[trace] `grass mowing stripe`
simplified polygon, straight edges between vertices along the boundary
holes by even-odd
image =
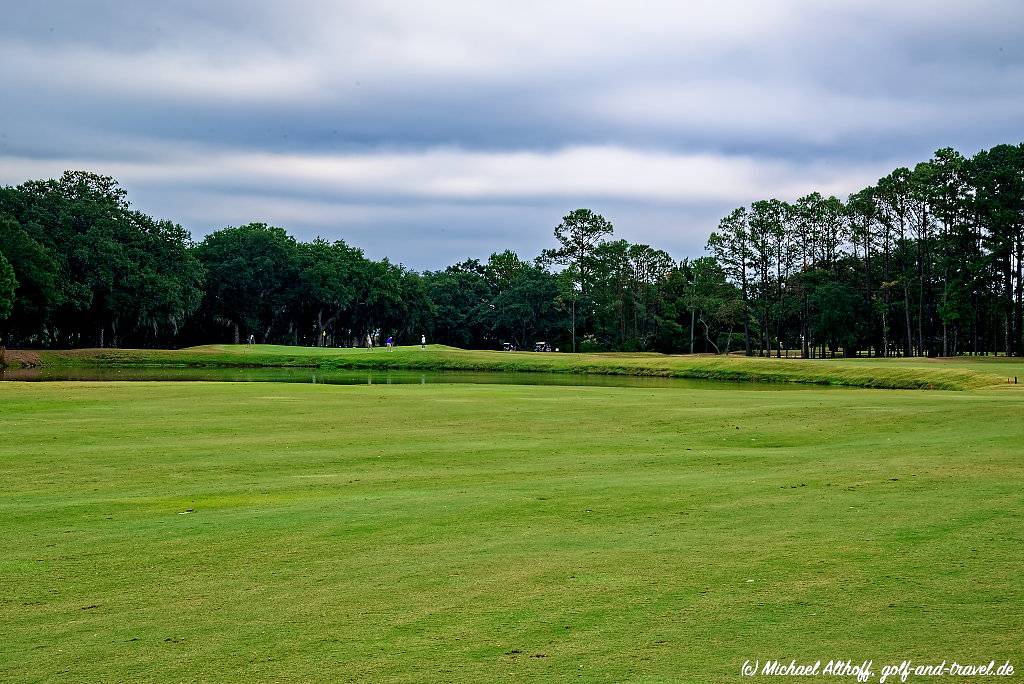
[[[5,588],[0,676],[6,680],[301,681],[734,681],[745,658],[1019,659],[1024,583],[1019,572],[1019,549],[1024,537],[1023,397],[1015,393],[844,390],[788,392],[448,385],[340,386],[192,383],[2,383],[0,387],[0,424],[18,427],[0,432],[0,514],[5,522],[0,581]]]

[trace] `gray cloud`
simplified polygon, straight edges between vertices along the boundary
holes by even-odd
[[[727,209],[771,194],[789,198],[813,189],[844,194],[855,190],[895,165],[914,163],[946,144],[970,152],[999,142],[1019,142],[1024,111],[1024,51],[1017,35],[1024,22],[1024,6],[1017,2],[657,2],[634,6],[590,3],[206,2],[169,3],[69,2],[18,3],[0,25],[0,85],[6,96],[0,119],[0,182],[57,174],[65,167],[96,169],[117,176],[141,209],[180,220],[199,236],[219,226],[269,219],[303,236],[344,237],[373,253],[424,268],[510,246],[530,256],[546,245],[560,214],[582,203],[611,215],[623,236],[669,248],[677,257],[698,253],[707,232]]]

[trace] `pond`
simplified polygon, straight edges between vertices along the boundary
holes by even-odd
[[[559,373],[428,371],[385,371],[329,370],[314,368],[92,368],[58,369],[31,368],[0,371],[0,381],[134,381],[273,382],[346,385],[411,384],[431,384],[444,383],[534,385],[710,389],[737,390],[821,389],[823,386],[786,383],[742,383],[705,380],[639,376]]]

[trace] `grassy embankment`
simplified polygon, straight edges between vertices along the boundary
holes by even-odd
[[[1019,554],[1024,540],[1024,392],[733,391],[468,385],[334,386],[249,383],[0,383],[0,516],[3,521],[0,681],[652,681],[733,682],[744,659],[875,658],[875,663],[1009,660],[1021,667],[1024,593]]]
[[[124,350],[92,349],[68,351],[8,352],[8,364],[37,364],[48,368],[102,366],[107,367],[319,367],[327,369],[474,371],[504,371],[641,375],[735,381],[806,383],[894,389],[973,389],[1007,384],[1007,378],[1017,375],[1024,381],[1024,359],[1005,360],[960,358],[944,360],[914,359],[803,360],[707,356],[669,356],[657,354],[539,354],[524,352],[467,351],[433,344],[425,350],[415,347],[400,347],[391,352],[381,349],[338,349],[259,345],[210,345],[179,350]]]

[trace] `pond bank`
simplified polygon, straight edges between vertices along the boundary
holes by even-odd
[[[890,389],[925,389],[968,390],[1005,384],[1000,369],[965,365],[953,360],[946,362],[923,360],[817,360],[706,356],[673,356],[651,353],[594,353],[586,354],[480,351],[433,345],[426,348],[404,347],[387,350],[311,348],[268,345],[209,345],[178,350],[87,349],[75,350],[6,350],[6,362],[11,368],[30,367],[50,370],[62,368],[297,368],[332,370],[388,371],[556,373],[695,379],[733,382],[792,383]]]

